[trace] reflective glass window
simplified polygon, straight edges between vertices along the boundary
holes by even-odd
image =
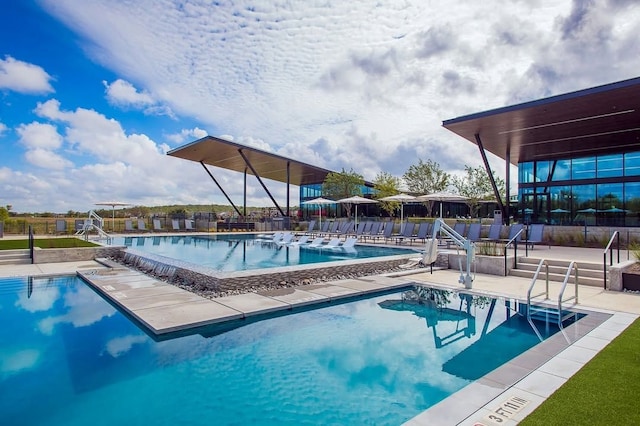
[[[574,185],[572,188],[574,216],[573,223],[581,225],[581,224],[594,225],[596,224],[595,220],[596,210],[596,185]]]
[[[624,172],[625,176],[635,176],[640,175],[640,152],[636,152],[632,153],[628,153],[624,154]]]
[[[567,180],[571,179],[571,159],[565,159],[563,160],[556,160],[555,163],[551,161],[552,167],[551,165],[552,171],[552,176],[551,180],[556,181]]]
[[[601,184],[597,185],[597,209],[602,212],[617,210],[622,210],[624,205],[623,190],[623,183],[614,183],[612,184]]]
[[[588,179],[596,177],[596,161],[595,157],[587,157],[574,159],[573,158],[571,167],[572,169],[572,179],[576,180],[583,179]]]
[[[549,177],[549,161],[537,161],[536,164],[536,174],[535,178],[536,182],[544,182],[548,181]]]
[[[640,226],[640,182],[628,182],[624,184],[624,192],[625,200],[624,209],[626,210],[625,223],[626,226]]]
[[[534,178],[533,171],[533,162],[527,162],[525,163],[519,163],[518,168],[518,175],[519,183],[532,183]]]
[[[614,177],[623,176],[623,158],[622,154],[615,154],[613,155],[599,156],[597,159],[597,178]]]

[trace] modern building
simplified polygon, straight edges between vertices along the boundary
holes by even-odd
[[[477,145],[489,173],[493,178],[486,156],[486,150],[505,160],[506,193],[511,193],[510,164],[518,165],[518,206],[513,212],[508,205],[499,204],[504,218],[531,223],[614,226],[640,226],[640,77],[588,89],[473,114],[443,121],[444,127]],[[494,190],[498,199],[498,189],[493,181]]]

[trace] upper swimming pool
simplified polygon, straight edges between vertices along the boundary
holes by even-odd
[[[355,249],[348,250],[336,249],[324,249],[299,246],[278,245],[267,239],[258,238],[254,235],[221,235],[204,236],[167,236],[121,237],[114,238],[112,244],[123,245],[142,252],[155,254],[208,267],[221,272],[231,272],[288,266],[313,264],[336,261],[411,254],[416,252],[411,249],[357,245]]]
[[[158,343],[76,277],[26,279],[22,278],[0,279],[0,304],[3,322],[0,333],[0,424],[13,425],[46,424],[52,426],[135,424],[172,425],[240,425],[249,424],[272,425],[358,424],[399,425],[539,342],[526,320],[505,307],[505,301],[429,288],[425,303],[403,300],[402,293],[387,294],[264,319],[254,322],[240,321],[221,326],[197,329],[198,334],[182,335]],[[553,334],[558,329],[552,324],[541,329]]]

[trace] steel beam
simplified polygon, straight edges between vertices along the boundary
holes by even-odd
[[[239,154],[243,159],[246,165],[247,165],[263,188],[272,201],[283,217],[286,216],[285,214],[272,195],[262,180],[257,172],[241,149],[238,149]]]
[[[228,201],[232,206],[239,216],[241,216],[241,214],[237,207],[236,207],[227,194],[206,166],[201,160],[200,163],[211,178],[221,191]]]
[[[508,212],[505,207],[500,195],[491,169],[481,140],[479,134],[475,133],[475,138],[488,175],[497,201],[500,209],[503,215],[503,223],[509,220],[507,216]],[[505,160],[508,166],[511,160],[507,157]]]

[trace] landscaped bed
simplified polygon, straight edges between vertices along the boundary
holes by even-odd
[[[54,238],[34,239],[34,246],[44,249],[49,248],[67,248],[90,247],[97,247],[98,245],[94,243],[76,238],[71,237],[69,238]],[[24,239],[0,240],[0,250],[29,249],[29,242],[26,238]]]
[[[606,347],[592,360],[573,376],[530,415],[522,421],[520,425],[635,425],[640,424],[640,414],[637,397],[640,393],[640,321],[636,320],[632,325]]]

